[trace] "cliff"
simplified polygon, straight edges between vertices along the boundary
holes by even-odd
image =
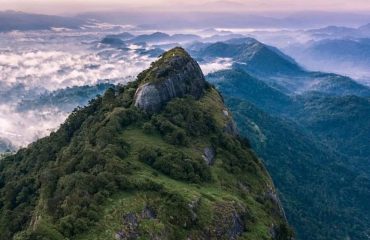
[[[184,49],[177,47],[163,54],[161,58],[151,66],[151,68],[141,74],[139,80],[141,83],[135,94],[135,106],[149,113],[157,112],[162,109],[164,105],[172,99],[188,95],[198,99],[203,95],[207,84],[198,63],[187,54]]]

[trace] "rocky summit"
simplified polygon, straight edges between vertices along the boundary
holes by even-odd
[[[207,85],[203,74],[198,64],[184,49],[177,47],[163,54],[160,59],[151,66],[151,68],[141,74],[139,80],[141,83],[135,94],[135,106],[148,113],[158,112],[164,105],[172,99],[189,95],[198,99],[202,96]]]

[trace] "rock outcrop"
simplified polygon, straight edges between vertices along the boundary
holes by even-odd
[[[207,85],[203,74],[198,64],[184,49],[177,47],[167,52],[161,56],[159,60],[153,63],[150,69],[149,69],[139,76],[139,80],[141,84],[137,90],[134,99],[136,108],[137,107],[148,113],[155,113],[162,109],[163,106],[172,99],[189,95],[197,99],[202,96]]]
[[[208,166],[213,165],[215,156],[216,155],[215,150],[211,145],[210,147],[208,147],[204,148],[203,154],[202,156],[205,161],[206,162]]]

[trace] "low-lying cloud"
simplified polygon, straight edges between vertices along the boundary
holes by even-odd
[[[211,62],[201,63],[200,62],[200,66],[205,76],[206,75],[217,71],[229,69],[231,68],[233,63],[231,58],[219,58]]]
[[[43,109],[21,112],[16,111],[14,107],[6,105],[0,105],[0,134],[1,138],[9,139],[12,143],[14,145],[18,147],[23,147],[36,140],[47,135],[52,131],[58,128],[61,123],[65,120],[68,114],[57,109]]]
[[[52,108],[24,111],[20,112],[17,108],[17,104],[24,99],[35,99],[42,93],[73,86],[94,85],[101,82],[120,83],[125,83],[134,79],[143,69],[147,68],[154,59],[147,56],[137,54],[134,49],[118,49],[99,46],[98,41],[101,37],[96,35],[78,36],[65,36],[60,33],[57,37],[51,33],[35,33],[31,34],[19,33],[2,34],[0,42],[0,138],[9,139],[16,147],[23,147],[36,140],[47,135],[53,130],[57,129],[69,114],[56,108]]]
[[[30,88],[42,87],[48,90],[54,90],[70,86],[92,85],[105,80],[113,82],[126,82],[132,79],[143,69],[148,66],[152,60],[147,57],[138,55],[130,51],[123,53],[116,50],[102,50],[97,53],[91,52],[79,52],[75,53],[59,51],[38,51],[31,50],[19,52],[0,51],[0,78],[2,82],[9,85],[16,84],[23,84]]]

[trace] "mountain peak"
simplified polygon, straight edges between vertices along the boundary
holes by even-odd
[[[290,240],[292,235],[270,178],[263,165],[250,148],[247,141],[233,133],[232,116],[225,106],[221,96],[213,87],[208,87],[197,63],[182,48],[176,48],[166,53],[147,70],[140,74],[137,81],[108,89],[105,94],[94,99],[85,107],[74,111],[62,126],[48,137],[42,139],[13,155],[0,159],[0,240],[17,239],[115,239],[119,240],[134,239],[257,239]],[[145,114],[132,103],[147,111],[162,109],[151,115]]]
[[[148,113],[158,112],[164,105],[172,99],[189,95],[197,99],[202,96],[207,84],[203,74],[197,62],[181,47],[177,47],[164,53],[157,61],[153,63],[149,69],[141,73],[138,77],[140,85],[135,94],[135,106],[143,110]]]

